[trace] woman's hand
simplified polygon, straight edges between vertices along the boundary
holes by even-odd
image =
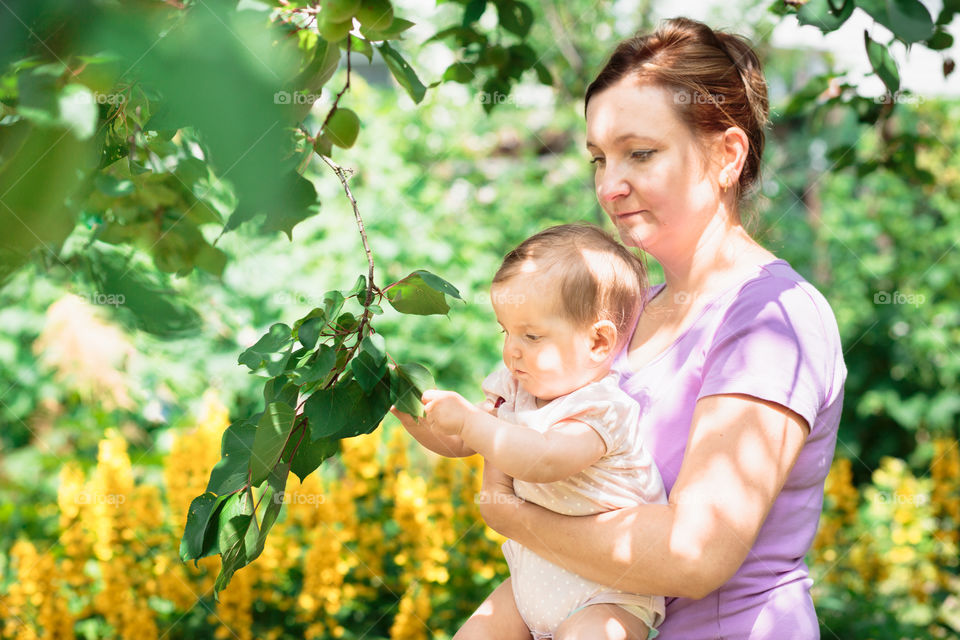
[[[484,459],[482,488],[476,499],[482,516],[487,525],[502,535],[511,536],[507,530],[510,524],[516,522],[515,514],[518,507],[525,501],[516,495],[513,482],[513,478],[493,466],[488,460]]]
[[[423,392],[421,400],[424,406],[424,421],[427,427],[439,434],[449,436],[460,436],[464,426],[467,416],[479,410],[459,394],[455,392],[434,389]]]

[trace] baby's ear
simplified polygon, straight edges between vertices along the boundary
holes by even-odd
[[[604,361],[613,354],[617,344],[618,332],[616,327],[610,320],[602,320],[595,323],[592,327],[591,357],[595,362],[600,363]]]

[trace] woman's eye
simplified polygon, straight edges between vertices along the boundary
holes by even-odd
[[[655,152],[654,150],[639,150],[631,153],[631,158],[642,161],[650,158]]]
[[[590,161],[591,164],[603,164],[604,160],[604,158],[600,157],[593,157]]]

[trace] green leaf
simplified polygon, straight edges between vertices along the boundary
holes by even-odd
[[[386,41],[376,46],[379,51],[392,75],[414,101],[417,105],[422,101],[425,95],[426,89],[406,60],[394,49]]]
[[[852,15],[856,3],[852,0],[809,0],[801,6],[797,14],[798,22],[802,25],[811,25],[817,27],[824,33],[835,31]]]
[[[378,30],[362,27],[360,32],[370,41],[380,41],[393,39],[397,39],[400,34],[412,27],[416,23],[400,18],[394,18],[392,23],[385,29]]]
[[[121,58],[117,68],[130,69],[130,82],[157,91],[170,111],[170,122],[189,124],[203,139],[204,156],[218,176],[231,182],[241,205],[239,211],[259,213],[290,206],[284,177],[295,165],[297,160],[289,151],[289,128],[296,123],[294,108],[277,100],[275,94],[299,56],[296,38],[284,39],[276,28],[266,28],[263,14],[257,11],[236,11],[236,2],[210,0],[192,4],[188,19],[171,22],[171,15],[162,12],[98,11],[96,19],[84,33],[79,46],[108,50]],[[233,104],[225,117],[224,96],[245,96]],[[230,60],[230,73],[224,73],[224,60]]]
[[[274,370],[279,362],[285,364],[289,354],[288,346],[292,346],[292,331],[288,325],[281,323],[275,323],[269,329],[256,343],[244,351],[238,358],[238,364],[242,364],[254,371],[269,364],[274,364]],[[272,374],[277,375],[279,371]]]
[[[314,348],[325,324],[325,318],[321,315],[310,318],[295,328],[297,334],[297,338],[302,345],[310,349]]]
[[[367,39],[358,37],[354,35],[350,35],[349,38],[351,52],[359,53],[363,55],[367,58],[368,62],[372,62],[373,52],[373,47]]]
[[[526,37],[533,23],[533,12],[528,5],[522,2],[513,0],[505,0],[497,3],[498,14],[500,25],[508,31],[517,35],[522,38]]]
[[[425,270],[419,270],[413,273],[419,274],[425,283],[436,290],[453,297],[462,300],[462,297],[458,289],[453,285],[439,276]]]
[[[305,427],[307,430],[303,437],[290,462],[290,470],[300,478],[301,482],[314,471],[327,459],[339,452],[341,440],[333,438],[321,438],[314,440],[311,434],[311,428],[308,421]],[[297,443],[291,442],[288,451]],[[289,454],[285,452],[285,457],[289,458]],[[301,438],[298,433],[297,439]]]
[[[315,48],[314,55],[309,65],[304,70],[293,82],[294,87],[302,89],[310,93],[317,93],[333,75],[337,69],[340,57],[340,50],[335,44],[331,44],[321,39],[317,39]]]
[[[538,61],[533,66],[534,70],[535,70],[539,81],[543,84],[549,86],[553,86],[553,78],[552,74],[549,70],[543,63]]]
[[[323,299],[324,305],[323,311],[326,318],[336,318],[345,303],[345,299],[340,291],[335,290],[326,292]]]
[[[465,84],[471,82],[476,75],[473,69],[474,65],[462,62],[455,62],[446,69],[442,77],[443,81],[452,81]]]
[[[235,492],[246,485],[249,475],[250,457],[256,430],[256,424],[249,421],[242,421],[231,424],[224,432],[221,445],[221,460],[213,467],[206,490],[220,496]]]
[[[446,314],[450,308],[445,299],[444,294],[450,295],[456,298],[461,298],[458,290],[449,283],[435,275],[419,269],[386,289],[388,300],[395,309],[402,313],[419,315]]]
[[[873,69],[880,78],[891,94],[895,94],[898,91],[900,82],[899,75],[896,64],[886,47],[872,40],[865,29],[864,34],[865,44],[869,61]]]
[[[197,253],[195,257],[195,262],[196,266],[203,270],[216,276],[221,277],[225,268],[227,260],[227,255],[221,250],[206,243]]]
[[[187,519],[179,550],[179,555],[182,561],[196,560],[204,556],[205,546],[204,542],[207,535],[208,525],[217,513],[217,508],[224,499],[211,492],[207,492],[197,497],[192,501],[188,510]]]
[[[856,0],[856,4],[870,15],[879,23],[886,27],[898,38],[907,43],[920,42],[932,36],[934,29],[934,22],[928,10],[919,0]]]
[[[480,19],[485,11],[487,3],[487,0],[469,0],[464,8],[462,23],[463,27],[467,27]]]
[[[261,233],[270,233],[278,231],[283,231],[292,242],[292,228],[304,220],[316,214],[319,210],[316,191],[311,181],[293,171],[284,176],[284,190],[287,195],[286,202],[279,203],[266,211],[266,217],[261,229]]]
[[[97,173],[94,182],[97,189],[104,194],[110,197],[120,197],[132,194],[135,190],[133,181],[126,179],[119,179],[108,174],[104,173]]]
[[[87,254],[93,278],[99,289],[99,293],[117,301],[116,308],[131,315],[136,327],[153,334],[166,337],[180,336],[198,329],[203,323],[198,313],[183,300],[169,285],[165,276],[146,264],[142,256],[135,254],[128,256],[120,250],[104,243],[96,242]]]
[[[266,479],[274,465],[277,463],[294,423],[295,417],[294,409],[288,404],[284,402],[273,402],[268,405],[257,426],[250,462],[250,477],[252,486],[258,486]]]
[[[335,387],[318,391],[307,400],[304,406],[304,412],[310,421],[311,437],[315,441],[321,438],[344,438],[372,432],[379,425],[390,406],[390,390],[389,379],[385,376],[370,394],[366,394],[358,382],[354,380],[338,383]]]
[[[370,393],[386,373],[386,354],[384,338],[378,334],[371,334],[364,338],[358,351],[351,361],[350,366],[355,378],[365,392]]]
[[[212,469],[210,478],[208,483],[207,490],[221,496],[233,493],[240,489],[247,484],[248,479],[250,455],[249,451],[245,456],[238,454],[234,454],[221,458]]]
[[[393,404],[402,412],[418,417],[423,415],[422,404],[420,399],[424,391],[436,387],[435,382],[431,373],[422,365],[414,363],[400,365],[393,371],[391,392]]]
[[[266,405],[272,402],[281,402],[288,405],[293,408],[297,406],[299,390],[298,385],[289,381],[286,375],[282,374],[268,380],[264,386],[264,396]]]
[[[83,167],[92,152],[93,140],[82,141],[58,128],[38,127],[25,120],[3,127],[0,173],[0,193],[2,197],[0,208],[0,283],[29,259],[32,251],[36,249],[47,251],[52,247],[59,247],[74,229],[77,212],[75,207],[68,207],[65,202],[75,191],[87,169]]]
[[[256,549],[259,533],[256,520],[253,515],[254,511],[254,501],[250,489],[243,492],[232,495],[225,503],[219,517],[219,529],[218,542],[221,554],[221,568],[214,585],[214,595],[218,600],[218,594],[225,589],[236,570],[248,564]]]
[[[934,34],[927,42],[927,46],[932,50],[946,50],[953,46],[954,40],[953,36],[944,30],[938,29]]]
[[[301,384],[315,382],[324,379],[334,367],[336,360],[336,351],[328,345],[320,345],[312,359],[305,367],[294,369],[292,373],[296,380]]]
[[[360,275],[355,282],[354,287],[348,292],[344,292],[347,297],[356,296],[362,304],[365,299],[367,285],[366,276],[364,275]]]
[[[287,463],[281,463],[272,469],[267,479],[269,494],[264,497],[263,501],[266,505],[261,516],[258,535],[255,547],[252,553],[248,552],[248,563],[256,559],[263,551],[267,535],[277,519],[282,508],[286,485],[291,465]]]

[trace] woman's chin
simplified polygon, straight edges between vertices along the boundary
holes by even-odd
[[[628,246],[636,247],[646,251],[651,244],[652,235],[649,225],[639,225],[617,224],[616,226],[622,243]]]

